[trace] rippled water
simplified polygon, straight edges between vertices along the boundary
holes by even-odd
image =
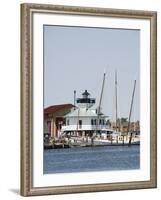
[[[139,169],[140,167],[140,146],[138,145],[134,145],[129,147],[127,146],[117,146],[95,147],[78,147],[66,149],[58,149],[44,150],[44,174],[49,173],[56,173],[79,172],[83,172],[113,170],[122,170]]]

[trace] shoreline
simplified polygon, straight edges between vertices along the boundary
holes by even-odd
[[[121,147],[127,146],[125,147],[129,146],[128,147],[136,145],[140,146],[140,143],[134,143],[130,145],[127,143],[123,144],[119,143],[117,144],[98,144],[90,145],[92,144],[80,145],[74,145],[64,146],[64,144],[60,144],[57,146],[52,145],[50,146],[44,146],[44,150],[53,149],[64,149],[69,148],[67,149],[72,148],[78,148],[93,147],[91,148],[103,147],[118,146],[123,146]]]

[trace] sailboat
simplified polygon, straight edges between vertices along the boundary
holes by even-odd
[[[115,73],[115,107],[116,111],[115,122],[115,126],[111,135],[111,143],[116,144],[123,144],[121,145],[128,144],[130,146],[132,144],[140,144],[140,138],[135,136],[133,131],[130,130],[131,118],[133,107],[134,99],[136,84],[136,80],[134,80],[134,85],[133,89],[131,102],[129,114],[128,120],[127,131],[126,133],[121,132],[120,129],[121,122],[120,121],[118,118],[118,104],[117,99],[118,101],[117,94],[117,70]],[[118,123],[119,121],[119,125]],[[134,123],[135,125],[135,122]]]
[[[85,146],[89,145],[91,146],[100,145],[121,144],[128,143],[132,144],[134,140],[132,134],[131,139],[127,140],[124,141],[124,137],[129,135],[129,131],[124,135],[120,131],[120,124],[118,124],[117,103],[117,72],[115,72],[115,91],[116,105],[115,103],[116,109],[116,125],[114,130],[113,130],[106,125],[107,120],[108,116],[106,116],[101,112],[103,94],[104,90],[105,83],[106,73],[103,74],[103,78],[100,96],[98,107],[96,104],[96,99],[90,97],[90,93],[86,90],[82,93],[82,97],[80,98],[76,98],[76,91],[74,91],[74,106],[77,102],[77,106],[64,116],[64,118],[66,122],[62,127],[61,131],[62,133],[62,138],[67,139],[73,147],[74,146]],[[132,111],[133,101],[131,104],[130,112],[130,114]],[[134,89],[132,99],[134,98],[134,94],[135,90]],[[130,122],[131,114],[130,115],[129,120],[129,124],[130,126]]]

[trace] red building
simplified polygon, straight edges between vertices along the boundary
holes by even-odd
[[[64,119],[64,115],[65,115],[70,112],[73,107],[74,109],[74,105],[70,104],[61,104],[59,105],[53,105],[46,108],[44,108],[44,135],[49,135],[50,137],[57,138],[61,129],[62,125],[65,123]]]

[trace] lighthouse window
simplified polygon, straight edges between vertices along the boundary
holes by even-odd
[[[69,120],[67,120],[67,125],[69,125]]]
[[[82,120],[79,120],[79,129],[83,128],[82,127]]]
[[[91,125],[97,125],[97,119],[91,119]]]

